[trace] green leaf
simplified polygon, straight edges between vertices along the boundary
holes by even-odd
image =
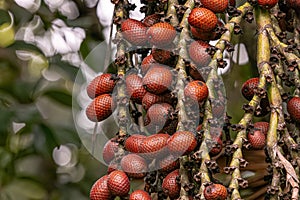
[[[72,98],[71,94],[67,91],[63,90],[49,90],[45,92],[44,95],[64,105],[71,107],[72,105]]]

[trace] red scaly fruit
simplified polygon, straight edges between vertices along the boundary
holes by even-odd
[[[151,66],[152,64],[156,64],[157,62],[153,57],[153,55],[151,54],[147,56],[143,59],[143,60],[141,64],[141,71],[144,76],[148,70]]]
[[[168,173],[174,170],[179,168],[180,166],[179,160],[178,157],[171,154],[159,160],[158,161],[158,166],[161,171],[165,173]]]
[[[120,169],[120,168],[119,164],[113,161],[109,163],[111,164],[108,165],[107,171],[107,174],[109,174],[114,171],[118,169]]]
[[[162,48],[153,47],[151,53],[152,54],[155,61],[161,64],[168,65],[168,66],[172,66],[176,60],[172,52],[172,51],[175,47],[174,43],[173,45],[172,43],[171,45],[165,46]]]
[[[253,149],[260,150],[264,148],[266,141],[266,136],[259,130],[253,130],[251,131],[247,134],[248,140],[252,146]]]
[[[138,104],[141,104],[144,96],[147,92],[143,86],[142,82],[142,78],[136,74],[131,74],[127,76],[126,77],[126,81],[125,79],[127,92],[129,96],[132,101]]]
[[[141,190],[137,190],[133,192],[132,192],[129,198],[129,200],[152,200],[151,196],[145,191]]]
[[[92,80],[87,87],[87,93],[89,97],[93,99],[94,98],[100,95],[112,92],[116,83],[116,77],[114,77],[115,75],[107,73],[103,73]]]
[[[170,173],[163,179],[162,188],[164,193],[170,197],[170,199],[175,199],[179,198],[180,192],[180,184],[178,184],[176,180],[179,175],[179,170],[177,169]]]
[[[106,119],[107,118],[111,115],[115,107],[115,103],[114,103],[112,98],[111,95],[107,94],[102,94],[94,99],[88,106],[86,109],[86,114],[89,120],[93,121],[94,122],[99,122]]]
[[[151,135],[144,139],[140,147],[141,156],[145,157],[147,159],[153,159],[159,157],[163,157],[166,155],[167,149],[166,147],[168,138],[171,137],[167,134],[163,134],[159,133],[160,134]]]
[[[210,47],[210,44],[206,42],[198,40],[199,41],[193,41],[190,45],[188,49],[189,55],[192,60],[195,64],[200,66],[201,67],[206,67],[209,63],[211,60],[211,56],[207,53],[206,49]]]
[[[124,172],[119,170],[115,170],[108,175],[108,179],[107,184],[110,191],[113,195],[118,196],[126,196],[128,193],[130,189],[130,182],[128,176]]]
[[[227,196],[227,188],[220,184],[212,184],[207,186],[206,187],[204,191],[204,196],[206,200],[226,200]]]
[[[202,70],[201,68],[193,63],[190,63],[190,67],[187,67],[187,74],[193,78],[193,80],[197,80],[204,81],[204,79],[201,72]]]
[[[172,83],[173,75],[169,68],[164,66],[159,65],[155,65],[151,67],[146,74],[143,79],[143,84],[146,90],[152,93],[157,94],[161,94],[165,92],[169,89],[170,89]]]
[[[176,31],[174,27],[170,24],[166,22],[160,22],[153,25],[148,29],[147,34],[149,40],[152,45],[161,46],[163,46],[171,44],[176,36]]]
[[[172,112],[174,112],[174,110],[172,106],[170,104],[166,103],[159,103],[153,105],[148,109],[146,117],[148,118],[152,126],[157,126],[163,128],[169,121],[169,117]]]
[[[124,172],[129,176],[127,177],[136,178],[142,178],[145,176],[148,169],[145,159],[140,156],[136,154],[128,154],[121,159],[121,167]]]
[[[138,153],[140,152],[140,148],[141,144],[146,137],[146,136],[138,134],[134,134],[130,136],[125,140],[125,144],[124,145],[126,150],[131,152],[134,153]]]
[[[214,40],[214,39],[216,36],[216,32],[212,31],[203,31],[199,29],[195,28],[191,26],[190,25],[190,30],[193,38],[197,39],[198,40],[207,41]]]
[[[204,31],[209,31],[213,30],[216,26],[218,21],[217,17],[211,10],[204,8],[194,8],[190,13],[190,14],[188,18],[188,23],[192,26],[196,28],[200,29]]]
[[[169,150],[171,154],[180,155],[185,155],[191,152],[195,149],[197,145],[197,141],[195,136],[192,132],[186,131],[178,131],[168,139],[167,144]]]
[[[287,104],[287,110],[290,115],[290,116],[295,122],[300,123],[300,97],[294,97],[290,99]]]
[[[215,13],[220,13],[224,12],[227,8],[229,3],[228,0],[200,0],[201,3],[203,7],[204,7],[214,12]]]
[[[202,102],[207,99],[208,95],[208,88],[204,82],[200,81],[193,81],[189,83],[188,83],[185,88],[184,91],[185,98],[193,100],[193,101]]]
[[[211,156],[215,156],[219,154],[222,150],[222,143],[223,145],[221,138],[222,137],[212,137],[213,142],[214,140],[214,145],[212,145],[212,149],[211,147],[209,154],[210,153]]]
[[[143,21],[144,24],[148,27],[150,27],[155,24],[159,22],[160,22],[161,16],[160,14],[151,14],[153,15],[146,16]]]
[[[93,185],[90,191],[90,200],[109,200],[111,197],[111,193],[109,189],[108,188],[107,182],[108,180],[108,175],[105,175],[97,180]]]
[[[254,129],[259,130],[266,136],[267,136],[268,131],[269,127],[269,123],[267,122],[257,122],[252,125],[254,125]]]
[[[103,148],[103,152],[102,153],[104,161],[108,164],[113,160],[115,156],[115,152],[117,152],[118,148],[118,143],[116,142],[112,139],[107,141]]]
[[[144,109],[147,110],[154,104],[157,103],[167,103],[172,104],[172,100],[171,95],[170,93],[163,94],[161,95],[157,95],[150,92],[147,92],[143,98],[142,103]]]
[[[274,7],[278,2],[278,0],[257,0],[258,5],[264,8],[265,9],[270,9]]]
[[[121,29],[123,37],[129,42],[134,45],[145,45],[147,42],[147,34],[146,36],[147,27],[141,22],[137,20],[133,19],[126,19],[128,20],[124,20],[121,24]]]
[[[259,82],[259,78],[257,77],[253,78],[251,78],[246,81],[242,86],[242,87],[241,91],[243,96],[249,101],[252,99],[255,93],[255,90],[258,86]]]

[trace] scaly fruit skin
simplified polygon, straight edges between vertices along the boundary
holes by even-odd
[[[159,22],[160,22],[161,16],[160,14],[153,14],[151,15],[150,15],[144,18],[143,23],[148,27],[150,27],[155,24]]]
[[[147,110],[154,104],[157,103],[167,103],[171,104],[172,102],[171,95],[169,93],[161,95],[157,95],[150,92],[147,92],[143,98],[142,103],[144,109]]]
[[[143,86],[142,82],[142,78],[136,74],[131,74],[127,76],[126,77],[126,81],[125,79],[127,92],[129,96],[132,101],[138,104],[141,104],[144,96],[147,92]]]
[[[220,13],[224,12],[227,8],[229,3],[228,0],[200,0],[200,1],[202,4],[202,6],[214,12],[215,13]]]
[[[211,56],[206,52],[207,48],[211,46],[206,42],[204,42],[199,40],[197,41],[193,41],[190,45],[188,49],[189,55],[192,60],[195,64],[200,66],[201,67],[207,67],[207,66],[211,60]]]
[[[107,141],[103,148],[103,152],[102,153],[104,161],[108,164],[113,160],[115,156],[115,152],[117,152],[118,148],[118,143],[114,141],[112,139],[108,141]]]
[[[123,171],[129,176],[127,177],[136,178],[142,178],[145,176],[148,169],[145,159],[140,156],[136,154],[128,154],[121,159],[121,164],[120,162]]]
[[[137,20],[133,19],[127,19],[121,23],[121,29],[123,37],[129,42],[134,45],[145,45],[147,42],[147,33],[146,35],[147,28],[143,23]]]
[[[99,122],[106,119],[107,118],[111,115],[113,110],[114,110],[115,106],[112,98],[111,95],[107,94],[104,94],[97,97],[90,103],[86,109],[86,114],[89,120],[93,121],[94,122]]]
[[[91,81],[87,87],[87,93],[89,97],[93,99],[94,98],[100,95],[105,94],[112,93],[116,83],[116,79],[112,76],[114,76],[113,74],[105,73],[98,76]]]
[[[149,68],[151,68],[152,64],[156,64],[157,62],[153,57],[153,55],[151,54],[147,56],[143,59],[143,60],[141,64],[141,70],[143,75],[145,75]]]
[[[152,200],[151,196],[145,191],[141,190],[137,190],[133,192],[132,192],[129,198],[129,200]]]
[[[216,142],[216,143],[212,149],[210,149],[210,155],[215,156],[219,154],[222,150],[222,143],[223,145],[221,138],[222,137],[212,137],[212,140]]]
[[[248,138],[248,140],[252,146],[252,148],[256,150],[260,150],[264,148],[266,141],[266,137],[264,133],[263,133],[259,130],[252,130],[254,131],[250,131],[247,136]]]
[[[113,195],[118,196],[126,196],[128,193],[130,189],[130,182],[128,177],[124,172],[119,170],[115,170],[108,175],[108,179],[107,184],[109,189]]]
[[[134,134],[130,136],[125,140],[125,144],[124,145],[126,150],[131,152],[134,153],[138,153],[140,152],[140,148],[141,144],[146,137],[146,136],[138,134]]]
[[[193,81],[189,83],[188,83],[185,88],[184,91],[185,98],[193,100],[193,101],[202,102],[207,99],[208,95],[208,88],[204,82],[200,81]]]
[[[259,78],[257,77],[253,78],[251,78],[246,81],[242,86],[242,87],[241,91],[243,96],[249,101],[252,99],[255,93],[254,91],[258,86],[259,82]]]
[[[227,196],[227,191],[226,187],[222,186],[224,185],[218,184],[214,184],[207,186],[204,191],[204,196],[206,200],[226,200]]]
[[[213,30],[216,26],[218,21],[217,17],[211,10],[204,8],[194,8],[191,12],[188,18],[188,23],[192,26],[196,28],[200,29],[204,31],[209,31]]]
[[[176,181],[176,177],[179,176],[179,170],[177,169],[168,174],[164,179],[162,185],[163,192],[167,195],[172,199],[177,199],[179,197],[180,193],[180,186]]]
[[[264,8],[265,9],[270,9],[274,7],[278,2],[278,0],[257,0],[258,5]]]
[[[154,129],[157,125],[159,128],[163,128],[166,124],[167,125],[170,114],[175,111],[174,110],[173,108],[170,104],[166,103],[160,103],[152,105],[149,109],[148,109],[146,117],[149,119],[151,126],[155,126],[153,127]]]
[[[143,79],[143,84],[146,90],[149,92],[156,94],[161,94],[167,91],[171,86],[173,77],[172,73],[169,68],[159,65],[155,65],[150,68],[146,74]]]
[[[214,40],[215,36],[216,38],[216,33],[213,31],[203,31],[194,27],[190,26],[190,30],[193,37],[194,38],[198,40],[208,41],[210,40]]]
[[[108,188],[107,182],[108,178],[108,175],[106,175],[102,177],[95,182],[90,191],[90,200],[109,200],[111,197],[111,193]]]
[[[287,104],[287,110],[290,115],[291,118],[298,123],[300,123],[300,97],[294,97],[290,99]]]
[[[179,160],[178,157],[171,154],[166,157],[162,158],[158,161],[158,166],[160,170],[164,173],[168,173],[174,170],[179,168],[180,166]]]
[[[152,48],[151,54],[152,54],[155,61],[161,64],[162,64],[166,65],[171,66],[173,65],[175,60],[174,57],[171,52],[172,48],[172,46],[174,50],[174,46],[172,45],[168,45],[170,46],[165,46],[162,48],[158,48],[156,47]]]
[[[186,131],[178,131],[168,139],[167,144],[169,150],[171,154],[178,155],[185,155],[191,152],[195,149],[197,145],[197,141],[194,134],[192,132]]]
[[[142,156],[147,159],[153,159],[159,157],[163,157],[166,155],[167,149],[166,144],[167,146],[167,141],[170,136],[168,134],[164,134],[158,133],[160,134],[151,135],[144,139],[140,147],[141,156]]]
[[[267,134],[269,127],[269,123],[267,122],[257,122],[252,125],[254,125],[254,129],[259,130],[266,136],[267,136]]]
[[[174,27],[170,24],[165,22],[160,22],[153,25],[148,29],[147,34],[149,40],[152,45],[161,46],[163,46],[168,45],[172,43],[176,35],[176,31]]]

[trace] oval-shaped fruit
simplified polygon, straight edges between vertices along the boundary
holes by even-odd
[[[217,17],[211,10],[204,8],[194,8],[190,13],[189,18],[188,16],[188,21],[190,25],[196,28],[198,28],[205,31],[209,31],[213,30],[216,26],[218,21]]]
[[[160,22],[161,16],[160,14],[151,14],[153,15],[149,15],[144,18],[143,23],[147,26],[149,27],[159,22]]]
[[[99,122],[106,119],[107,118],[111,115],[115,107],[112,97],[108,94],[102,94],[94,99],[88,106],[86,109],[86,114],[89,120],[93,121],[94,122]]]
[[[258,5],[264,8],[265,9],[270,9],[274,7],[278,2],[278,0],[257,0]]]
[[[141,144],[146,137],[146,136],[138,134],[134,134],[130,136],[125,140],[125,144],[124,145],[126,150],[131,152],[134,153],[138,153],[140,152],[140,148]]]
[[[193,62],[201,67],[206,67],[209,63],[211,61],[211,57],[207,52],[207,48],[211,47],[210,46],[209,43],[203,41],[197,40],[199,41],[193,41],[190,45],[188,49],[189,55]]]
[[[129,42],[134,45],[145,45],[147,42],[147,34],[146,36],[147,27],[141,22],[137,20],[133,19],[126,19],[128,20],[124,20],[121,24],[121,29],[123,37]]]
[[[255,93],[255,90],[258,86],[259,82],[259,78],[257,77],[253,78],[251,78],[246,81],[242,86],[242,87],[241,91],[243,96],[248,100],[250,101],[253,97]]]
[[[287,104],[287,110],[290,115],[291,118],[298,123],[300,122],[300,97],[294,97],[290,99]]]
[[[163,66],[159,65],[155,65],[150,68],[143,79],[143,84],[146,90],[152,93],[156,94],[160,94],[166,92],[171,86],[173,77],[172,73],[168,67]]]
[[[142,78],[136,74],[131,74],[127,76],[126,77],[126,81],[125,79],[127,92],[129,96],[132,101],[138,104],[141,104],[144,96],[147,92],[145,88],[143,87]]]
[[[228,0],[200,0],[200,1],[202,4],[202,6],[214,12],[215,13],[219,13],[224,12],[227,8],[229,3]]]
[[[128,154],[121,159],[121,164],[122,170],[129,176],[127,177],[136,178],[142,178],[145,176],[148,169],[145,159],[140,156],[136,154]]]
[[[133,192],[132,192],[129,198],[129,200],[152,200],[151,196],[146,192],[142,190],[137,190]]]
[[[167,146],[166,148],[168,138],[171,137],[167,134],[162,134],[158,133],[160,134],[156,134],[149,136],[143,140],[143,141],[140,148],[141,156],[142,156],[147,159],[152,159],[156,158],[163,157],[166,155],[167,151]]]
[[[155,61],[161,64],[166,64],[164,65],[172,66],[175,60],[176,60],[174,56],[171,51],[175,47],[172,45],[167,45],[169,46],[165,46],[162,48],[155,48],[157,47],[152,48],[151,54],[152,54]]]
[[[107,182],[108,178],[108,175],[105,175],[97,180],[93,185],[90,191],[90,200],[109,200],[111,197],[111,193],[109,189],[108,188]]]
[[[148,118],[151,125],[156,127],[157,126],[162,129],[167,123],[169,119],[171,113],[175,111],[174,110],[172,106],[170,104],[166,103],[158,103],[153,105],[148,109],[146,117]]]
[[[108,179],[107,184],[110,191],[113,195],[118,196],[126,196],[128,193],[130,189],[130,182],[128,177],[124,172],[119,170],[115,170],[108,175]]]
[[[175,156],[171,154],[166,157],[162,158],[158,161],[158,166],[161,171],[165,173],[171,172],[172,171],[176,169],[179,169],[180,165],[179,161],[178,156]]]
[[[208,186],[207,185],[204,191],[204,196],[206,200],[226,200],[227,196],[227,191],[226,187],[222,186],[224,185],[218,184],[212,184]]]
[[[188,83],[185,88],[184,91],[185,98],[193,100],[193,101],[202,102],[207,99],[208,95],[208,88],[204,82],[200,81],[193,81],[189,83]]]
[[[151,44],[158,46],[163,46],[168,45],[172,43],[176,36],[176,31],[174,27],[170,24],[166,22],[160,22],[153,25],[148,29],[147,34],[149,40]]]
[[[221,137],[212,137],[213,142],[214,140],[214,145],[212,145],[212,149],[211,147],[209,154],[210,152],[210,155],[214,156],[219,154],[222,150],[222,142]]]
[[[191,152],[195,149],[197,145],[197,141],[195,136],[192,132],[186,131],[178,131],[168,139],[167,144],[169,150],[171,154],[178,155],[185,155]]]
[[[267,134],[269,127],[269,123],[267,122],[257,122],[252,125],[254,125],[254,129],[259,130],[266,136],[267,136]]]
[[[115,156],[115,152],[117,152],[118,148],[118,143],[111,139],[112,140],[108,140],[103,148],[103,152],[102,153],[104,161],[108,164],[113,160]]]
[[[144,76],[148,70],[152,65],[152,64],[156,64],[157,63],[155,59],[154,59],[152,54],[151,54],[147,56],[146,56],[143,60],[141,64],[141,71]]]
[[[170,93],[159,95],[154,94],[150,92],[147,92],[143,98],[142,103],[144,109],[147,110],[154,104],[157,103],[167,103],[171,104],[172,102],[171,95]]]
[[[162,186],[163,192],[167,195],[172,199],[176,199],[179,198],[180,192],[180,184],[177,183],[176,179],[179,175],[179,170],[177,169],[168,174],[163,180]]]
[[[204,41],[214,40],[215,36],[216,38],[216,33],[213,31],[203,31],[199,29],[195,28],[191,26],[190,25],[190,30],[193,37],[193,38]]]
[[[104,94],[108,93],[107,94],[112,92],[116,83],[116,78],[114,77],[115,75],[107,73],[103,73],[92,80],[87,87],[87,93],[89,97],[93,99],[94,98],[100,95]]]
[[[247,136],[248,138],[248,140],[252,146],[253,149],[259,150],[264,148],[266,141],[266,137],[264,133],[263,133],[259,130],[252,130],[254,131],[250,131]]]

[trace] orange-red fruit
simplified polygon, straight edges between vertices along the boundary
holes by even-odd
[[[259,150],[264,148],[266,141],[266,137],[264,133],[263,133],[259,130],[252,130],[254,131],[250,131],[247,136],[248,137],[248,141],[249,141],[253,148],[254,149]]]
[[[140,148],[141,144],[146,137],[146,136],[138,134],[134,134],[130,136],[125,140],[125,148],[126,150],[131,152],[134,153],[138,153],[140,152]]]
[[[179,168],[180,166],[178,158],[178,156],[175,156],[171,154],[169,155],[168,156],[163,158],[158,161],[158,165],[159,169],[163,172],[170,172],[174,170]]]
[[[155,65],[150,68],[143,79],[143,84],[146,90],[152,93],[156,94],[160,94],[166,92],[171,87],[172,81],[173,76],[172,73],[168,67],[157,65]]]
[[[294,97],[290,99],[287,104],[287,110],[290,115],[291,118],[298,123],[300,122],[300,97]]]
[[[153,25],[148,29],[147,34],[149,40],[151,44],[158,46],[163,46],[168,45],[172,43],[176,35],[176,31],[174,27],[170,24],[165,22],[160,22]]]
[[[172,103],[171,96],[169,93],[161,95],[157,95],[149,92],[147,92],[143,98],[142,103],[144,109],[147,110],[154,104],[157,103]]]
[[[254,91],[258,86],[259,82],[259,78],[258,77],[252,78],[251,78],[246,81],[242,86],[241,92],[242,90],[242,95],[248,100],[250,101],[253,97],[255,93],[255,91]]]
[[[87,87],[87,93],[89,97],[93,99],[94,98],[100,95],[107,93],[111,93],[113,90],[116,83],[116,79],[113,78],[113,74],[105,73],[98,76],[91,81]]]
[[[143,23],[147,26],[149,27],[159,22],[160,22],[161,16],[160,14],[154,14],[150,15],[144,18]]]
[[[154,59],[152,54],[151,54],[147,56],[143,59],[143,60],[141,64],[141,71],[143,75],[146,74],[146,73],[148,70],[152,65],[153,64],[157,63],[155,59]]]
[[[153,48],[151,52],[151,54],[152,54],[155,61],[161,64],[170,65],[172,64],[172,61],[174,61],[174,57],[171,52],[172,47],[169,47],[174,45],[172,45],[168,46],[164,46],[163,48]]]
[[[195,63],[196,64],[202,67],[206,67],[209,63],[211,61],[211,57],[206,51],[209,46],[210,48],[210,45],[206,42],[198,40],[199,41],[193,41],[190,45],[188,49],[188,50],[190,57]]]
[[[213,31],[203,31],[199,29],[195,28],[191,26],[190,25],[190,30],[193,37],[194,38],[196,39],[205,41],[214,40],[215,36],[216,38],[216,33]]]
[[[111,192],[109,191],[107,183],[108,177],[108,175],[105,175],[97,180],[92,187],[90,191],[90,200],[109,200],[111,196]]]
[[[222,142],[221,137],[212,137],[212,140],[216,142],[212,149],[211,148],[209,153],[213,156],[218,155],[222,150]]]
[[[133,192],[132,192],[129,198],[129,200],[152,200],[151,196],[146,192],[142,190],[137,190]]]
[[[114,110],[114,103],[112,98],[111,95],[107,94],[104,94],[97,97],[90,103],[86,109],[86,114],[89,120],[93,121],[94,122],[99,122],[106,119],[107,118],[111,115],[113,110]]]
[[[178,175],[179,177],[179,170],[177,169],[168,174],[164,179],[162,185],[163,192],[167,195],[172,199],[177,199],[179,197],[180,193],[180,186],[177,182],[176,179]]]
[[[228,5],[228,0],[200,0],[200,1],[202,4],[202,6],[214,12],[215,13],[219,13],[223,12],[227,9]]]
[[[270,9],[274,7],[278,2],[278,0],[257,0],[258,5],[264,8],[265,9]]]
[[[198,28],[204,31],[209,31],[213,30],[216,26],[218,21],[217,17],[211,10],[204,8],[194,8],[191,12],[188,18],[188,21],[190,25],[196,28]]]
[[[204,191],[204,196],[206,200],[225,200],[227,197],[227,191],[226,187],[222,186],[224,185],[218,184],[212,184],[208,186],[207,186]]]
[[[108,179],[107,184],[109,189],[113,195],[118,196],[126,196],[128,193],[130,189],[130,182],[128,177],[124,172],[119,170],[115,170],[108,175]]]
[[[148,168],[145,159],[140,156],[136,154],[128,154],[121,159],[121,167],[124,172],[129,176],[127,177],[136,178],[143,178],[146,174]]]
[[[192,132],[186,131],[178,131],[170,137],[167,142],[167,145],[169,150],[171,154],[180,155],[185,155],[191,152],[195,149],[197,145],[197,141],[194,134]]]
[[[167,149],[166,147],[168,138],[171,137],[167,134],[162,134],[158,133],[160,134],[151,135],[144,139],[140,147],[140,152],[144,154],[140,154],[147,159],[153,159],[157,157],[164,157],[166,154]]]
[[[108,164],[114,159],[114,153],[117,152],[118,148],[118,143],[113,141],[112,139],[108,141],[107,141],[104,147],[103,146],[103,151],[102,153],[104,161]]]
[[[208,95],[208,88],[204,82],[200,81],[193,81],[189,83],[188,83],[185,88],[184,90],[184,94],[187,99],[190,99],[194,101],[201,102],[202,102],[207,99]]]
[[[150,107],[147,112],[147,116],[146,116],[149,120],[151,124],[151,125],[160,127],[161,129],[165,125],[169,118],[170,112],[171,114],[174,110],[172,106],[170,104],[166,103],[157,103],[159,104],[155,104]]]
[[[145,45],[147,42],[147,34],[146,36],[147,27],[141,22],[137,20],[133,19],[127,19],[121,23],[121,30],[124,38],[129,42],[134,45]]]
[[[267,122],[257,122],[252,125],[254,125],[254,129],[259,130],[266,136],[267,136],[267,134],[269,127],[269,123]]]
[[[143,86],[142,82],[142,78],[136,74],[131,74],[127,76],[126,77],[126,86],[127,92],[131,100],[136,103],[141,104],[142,102],[142,100],[147,91],[145,89]]]

